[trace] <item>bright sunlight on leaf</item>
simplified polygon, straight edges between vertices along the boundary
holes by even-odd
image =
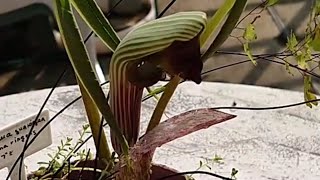
[[[256,36],[255,28],[253,24],[249,24],[246,28],[243,36],[245,40],[246,40],[250,42],[257,39],[257,34]]]
[[[289,38],[288,36],[288,41],[286,45],[287,45],[287,47],[291,52],[295,52],[296,51],[296,47],[298,44],[298,42],[294,33],[292,31]]]
[[[311,77],[307,75],[305,75],[304,78],[304,95],[305,101],[315,100],[316,98],[315,94],[313,93],[312,92],[312,84]],[[318,102],[314,102],[310,103],[305,104],[312,109],[312,105],[318,106]]]
[[[245,43],[243,45],[244,50],[247,55],[254,65],[256,66],[257,64],[256,60],[254,59],[252,53],[250,49],[249,43],[252,42],[252,41],[257,39],[257,34],[256,36],[255,28],[253,24],[249,24],[246,28],[244,33],[243,36],[244,40],[245,38]]]
[[[252,53],[250,49],[249,44],[248,42],[247,42],[243,44],[244,50],[249,59],[250,59],[255,66],[257,65],[257,63],[255,59],[253,57]]]

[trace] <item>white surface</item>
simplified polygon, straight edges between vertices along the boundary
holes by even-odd
[[[229,176],[232,168],[239,169],[238,179],[260,179],[264,180],[277,179],[320,179],[320,115],[318,107],[311,109],[305,106],[300,106],[281,110],[263,111],[233,110],[224,110],[237,116],[237,118],[177,140],[161,147],[156,152],[154,160],[159,163],[165,164],[181,171],[194,170],[199,166],[199,161],[205,158],[211,158],[216,154],[223,157],[223,164],[212,166],[212,171],[221,175]],[[206,107],[231,106],[235,102],[237,106],[256,107],[276,106],[303,101],[303,93],[261,87],[218,83],[203,83],[199,85],[192,83],[184,83],[177,90],[166,112],[168,117],[195,108]],[[46,149],[28,157],[25,162],[31,171],[37,167],[36,162],[47,160],[46,153],[55,150],[61,139],[65,140],[66,135],[77,139],[79,130],[85,121],[85,113],[81,102],[77,102],[52,122],[53,145]],[[0,98],[0,126],[10,123],[31,113],[36,113],[50,90],[42,90],[29,93],[24,93]],[[53,116],[69,102],[76,98],[79,94],[78,88],[74,86],[57,88],[46,107]],[[155,104],[155,100],[151,99],[143,103],[142,116],[144,128],[150,116]],[[208,176],[193,176],[200,180],[215,179]],[[93,144],[91,140],[86,146],[93,151]],[[0,177],[4,177],[5,172],[1,171]]]

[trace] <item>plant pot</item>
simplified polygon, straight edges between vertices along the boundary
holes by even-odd
[[[152,172],[150,180],[159,180],[161,178],[178,173],[179,172],[175,170],[164,165],[157,164],[153,164],[151,168]],[[186,180],[186,178],[184,176],[180,175],[178,176],[171,177],[169,178],[164,179],[166,180]]]
[[[171,175],[175,174],[179,171],[177,171],[164,165],[157,164],[153,164],[151,168],[152,173],[151,174],[150,180],[158,180],[161,178]],[[82,171],[81,176],[82,180],[97,180],[94,178],[94,172],[90,171]],[[92,169],[95,165],[95,161],[94,160],[90,160],[86,162],[79,162],[78,167],[82,167],[83,165],[87,167],[92,167]],[[79,180],[80,175],[79,171],[73,171],[70,175],[68,180]],[[181,176],[176,176],[164,179],[167,180],[186,180],[186,178],[185,177],[180,175]],[[98,162],[97,163],[97,168],[102,167],[102,164]],[[99,177],[101,173],[97,173],[95,177]]]
[[[65,178],[68,180],[80,180],[78,179],[85,180],[96,180],[101,176],[100,172],[95,172],[91,170],[74,170]],[[158,180],[161,178],[172,175],[177,173],[178,171],[175,170],[164,165],[156,164],[152,164],[151,171],[151,175],[150,180]],[[98,161],[96,163],[95,160],[88,160],[86,161],[82,161],[77,164],[77,167],[89,167],[93,168],[95,167],[98,169],[102,169],[103,167],[102,163]],[[180,176],[176,176],[163,179],[165,180],[185,180],[187,179],[183,176],[179,175]],[[31,174],[28,177],[28,179],[31,179],[31,177],[35,177],[33,176],[35,175]],[[59,180],[59,178],[54,178],[55,180]]]

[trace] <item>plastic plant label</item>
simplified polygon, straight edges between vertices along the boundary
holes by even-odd
[[[0,169],[7,167],[11,168],[12,165],[20,155],[23,150],[26,140],[30,133],[29,142],[39,131],[46,124],[49,119],[49,110],[44,110],[40,115],[38,119],[35,121],[36,115],[34,115],[7,126],[1,129],[0,130]],[[28,156],[52,144],[51,127],[48,125],[35,140],[27,149],[24,154],[24,157]],[[19,170],[18,165],[14,168],[15,170],[11,176],[11,179],[14,180],[13,176],[19,172],[15,172],[17,170]],[[31,124],[35,124],[31,132],[30,131],[33,125]],[[24,166],[21,171],[25,171]]]

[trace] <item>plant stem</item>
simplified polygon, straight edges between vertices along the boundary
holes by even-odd
[[[173,94],[175,90],[179,84],[181,80],[181,78],[177,75],[173,77],[167,85],[164,91],[164,92],[160,98],[156,107],[153,113],[150,121],[148,125],[147,132],[148,132],[158,125],[159,124],[163,113],[167,105]]]
[[[111,156],[110,150],[109,150],[106,137],[103,128],[100,127],[101,122],[99,112],[91,98],[89,96],[85,89],[80,85],[80,89],[88,118],[88,119],[93,137],[94,142],[97,150],[98,157],[105,160],[110,164]],[[78,83],[79,83],[82,84],[81,83],[78,79]]]

